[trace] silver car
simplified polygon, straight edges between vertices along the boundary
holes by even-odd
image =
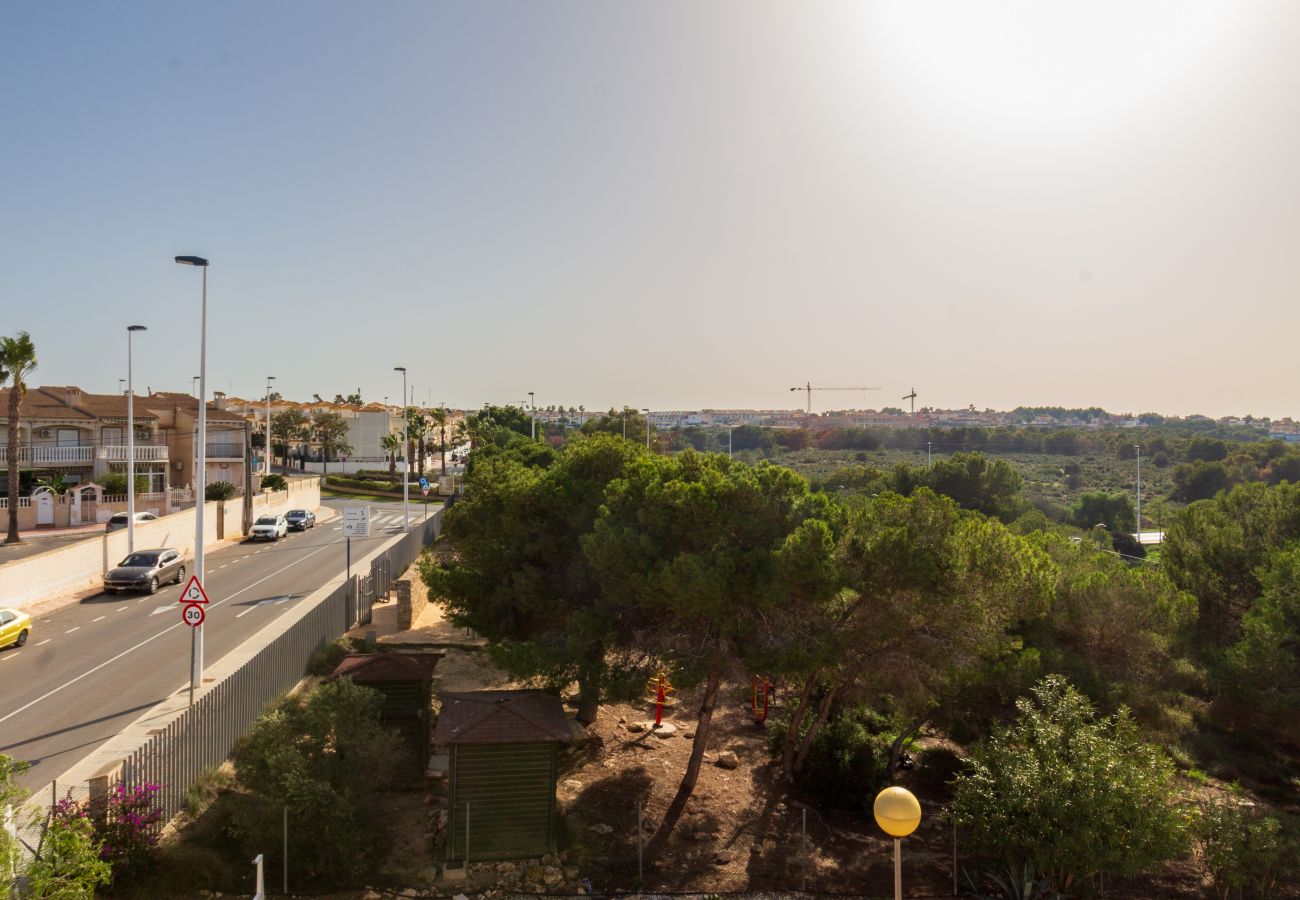
[[[150,594],[156,593],[160,585],[167,582],[181,583],[186,573],[185,560],[179,550],[160,548],[133,552],[106,575],[103,584],[104,594],[114,594],[121,590],[145,591]]]
[[[247,537],[251,541],[265,540],[276,541],[287,535],[288,526],[286,518],[282,515],[262,515],[256,520]]]
[[[129,516],[128,513],[123,512],[113,515],[106,524],[106,531],[110,532],[127,528]],[[135,515],[135,522],[137,525],[156,520],[157,516],[151,513],[145,512],[137,512]]]

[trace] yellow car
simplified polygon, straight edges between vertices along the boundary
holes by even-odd
[[[31,632],[32,622],[30,615],[14,609],[0,608],[0,648],[11,646],[22,647],[26,642]]]

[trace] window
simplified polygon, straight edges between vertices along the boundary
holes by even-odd
[[[101,428],[101,439],[103,444],[109,446],[119,446],[124,443],[123,436],[123,429],[120,427],[106,427]]]
[[[0,625],[7,625],[16,619],[16,614],[6,611],[0,611]]]
[[[76,429],[57,429],[56,433],[57,447],[76,447],[80,445],[79,431]]]

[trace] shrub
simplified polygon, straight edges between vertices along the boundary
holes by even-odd
[[[74,801],[70,793],[52,808],[52,818],[67,824],[79,819],[90,823],[100,858],[110,865],[114,879],[139,873],[150,863],[157,843],[157,834],[162,812],[158,804],[158,785],[147,784],[130,788],[120,784],[114,787],[102,801]]]
[[[96,886],[109,884],[112,870],[108,862],[102,860],[90,820],[76,816],[68,818],[55,818],[51,820],[43,838],[40,855],[27,870],[28,888],[26,896],[34,900],[93,900]]]
[[[969,846],[978,854],[1017,868],[1026,864],[1053,877],[1057,889],[1064,891],[1101,871],[1127,876],[1182,852],[1186,842],[1187,815],[1175,800],[1173,767],[1159,750],[1137,740],[1137,727],[1125,709],[1113,717],[1097,717],[1087,699],[1059,677],[1047,677],[1034,688],[1031,697],[1017,701],[1018,719],[973,747],[965,769],[957,778],[951,810],[956,823],[969,834]]]
[[[226,481],[217,481],[207,485],[205,489],[205,500],[212,501],[222,501],[234,498],[237,494],[237,490],[234,485]]]
[[[1295,835],[1286,833],[1279,819],[1260,814],[1249,805],[1233,801],[1210,802],[1202,807],[1196,830],[1201,849],[1201,865],[1211,879],[1217,896],[1223,900],[1229,897],[1271,897],[1277,884],[1297,872],[1300,847]]]
[[[288,489],[288,483],[285,477],[279,474],[269,474],[262,477],[260,483],[261,490],[283,491]]]
[[[128,490],[128,478],[126,474],[120,473],[108,473],[99,482],[104,494],[112,496],[125,495]],[[143,475],[137,475],[135,479],[135,492],[138,494],[147,492],[149,487],[148,478]]]
[[[887,767],[892,736],[879,733],[884,721],[868,710],[862,707],[840,711],[819,732],[801,768],[795,772],[795,781],[798,786],[816,797],[819,803],[831,809],[869,809],[876,793],[888,780]],[[769,746],[779,751],[784,741],[786,726],[784,720],[776,720],[768,733]]]
[[[912,773],[912,781],[918,789],[928,794],[944,797],[951,795],[955,779],[962,767],[962,758],[949,747],[929,747],[920,752]]]
[[[380,724],[380,695],[345,678],[320,685],[304,699],[292,698],[262,716],[235,749],[234,763],[239,783],[252,793],[242,796],[233,813],[233,829],[250,854],[281,842],[283,809],[288,808],[291,876],[296,880],[310,880],[322,884],[350,884],[373,870],[383,844],[375,795],[388,785],[401,751],[398,737]]]
[[[322,677],[331,675],[346,655],[357,653],[375,653],[378,649],[377,644],[358,637],[339,637],[311,655],[308,665],[309,674]]]

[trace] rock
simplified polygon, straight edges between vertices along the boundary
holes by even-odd
[[[497,869],[497,873],[504,874],[514,873],[517,869],[516,864],[509,862],[503,862],[498,864]]]
[[[694,739],[695,735],[695,730],[685,730],[682,734],[683,738],[688,739]]]
[[[552,867],[560,865],[557,857],[551,854],[547,854],[542,857],[541,861],[542,867]]]
[[[579,868],[576,866],[566,866],[563,871],[565,879],[572,881],[578,878]]]
[[[677,730],[676,726],[671,723],[664,722],[656,726],[652,723],[646,723],[648,729],[658,738],[665,740],[672,737],[676,734]]]
[[[733,852],[727,851],[720,851],[714,855],[713,862],[717,865],[725,865],[731,862],[734,856]]]
[[[525,871],[524,875],[525,879],[531,882],[541,882],[544,877],[544,870],[542,866],[534,864],[529,866]]]
[[[561,782],[561,786],[566,789],[574,791],[578,791],[582,789],[583,785],[582,782],[575,779],[568,779]]]
[[[595,833],[603,835],[607,835],[613,833],[613,828],[607,824],[601,823],[597,823],[589,826],[589,830]]]
[[[543,878],[544,882],[547,886],[554,886],[560,884],[563,880],[563,874],[560,868],[553,866],[547,866],[544,870],[544,874]]]
[[[626,726],[627,731],[634,733],[639,733],[645,731],[645,726],[643,723],[635,722],[633,723],[627,723]]]
[[[718,753],[715,763],[718,767],[729,770],[733,770],[739,767],[740,761],[738,756],[734,751],[726,750]]]
[[[374,890],[367,890],[365,894],[363,895],[362,900],[382,900],[382,895]]]
[[[404,898],[415,898],[419,896],[419,892],[413,888],[407,888],[398,892],[397,896]]]

